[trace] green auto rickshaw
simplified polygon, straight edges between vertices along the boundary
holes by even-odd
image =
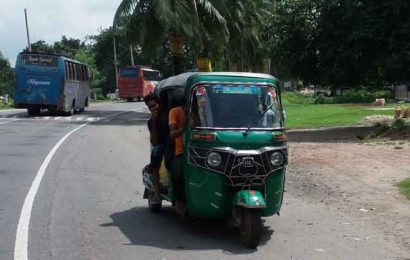
[[[230,224],[239,228],[241,238],[245,245],[253,248],[258,245],[264,229],[261,218],[278,214],[282,204],[285,180],[285,171],[288,160],[288,153],[284,125],[284,115],[281,103],[279,83],[277,79],[269,75],[252,73],[218,72],[190,72],[171,77],[159,82],[154,91],[161,101],[165,111],[169,111],[171,97],[175,91],[183,92],[186,123],[184,134],[183,173],[188,215],[195,217],[228,219]],[[152,203],[153,187],[148,175],[143,174],[146,190],[144,197],[147,198],[152,211],[159,212],[162,204]],[[175,203],[172,193],[172,182],[167,186],[161,188],[161,199]]]

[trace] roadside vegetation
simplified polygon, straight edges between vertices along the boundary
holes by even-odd
[[[408,178],[398,183],[397,185],[400,189],[402,193],[406,196],[406,198],[410,200],[410,178]]]
[[[13,101],[11,100],[10,99],[8,104],[6,104],[2,102],[0,102],[0,110],[6,109],[10,109],[13,108]]]
[[[410,120],[399,119],[395,119],[392,123],[377,123],[374,125],[374,129],[364,138],[364,141],[371,141],[384,139],[393,140],[410,140]]]
[[[315,101],[317,97],[310,94],[304,94],[292,92],[287,92],[283,94],[282,99],[286,115],[286,128],[309,128],[324,127],[339,126],[356,125],[360,123],[364,117],[369,116],[383,115],[393,117],[394,109],[397,104],[389,104],[381,108],[372,105],[371,101],[374,101],[372,94],[368,96],[362,95],[360,91],[356,94],[352,93],[345,95],[356,96],[357,94],[358,98],[346,99],[346,101],[351,101],[345,104],[319,104]],[[370,101],[367,103],[355,103],[354,100],[365,100]],[[341,99],[346,98],[343,95]],[[331,101],[336,103],[336,100]],[[339,100],[339,103],[344,103]]]

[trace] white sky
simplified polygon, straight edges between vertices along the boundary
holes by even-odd
[[[16,55],[27,46],[27,42],[24,15],[24,8],[27,8],[31,44],[41,39],[50,44],[59,41],[64,34],[69,38],[84,40],[86,35],[97,35],[99,27],[105,29],[112,25],[114,14],[121,0],[0,0],[0,50],[3,54],[10,62],[13,67],[15,63]]]

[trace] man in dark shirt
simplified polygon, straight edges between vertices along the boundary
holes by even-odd
[[[159,171],[164,154],[164,151],[169,131],[167,115],[161,112],[159,101],[156,95],[150,94],[144,97],[144,101],[151,113],[151,118],[147,121],[148,128],[150,132],[151,152],[151,164],[152,172],[154,177],[155,199],[156,202],[160,202],[160,192]]]

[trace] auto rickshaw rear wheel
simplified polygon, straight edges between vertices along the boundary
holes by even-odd
[[[150,191],[148,191],[148,200],[149,210],[150,208],[151,212],[156,213],[156,214],[160,212],[162,208],[162,203],[161,199],[159,202],[154,202],[154,192]]]
[[[258,210],[254,209],[242,208],[241,213],[239,229],[242,242],[249,248],[256,248],[259,244],[262,236],[263,230],[263,226],[260,213]]]

